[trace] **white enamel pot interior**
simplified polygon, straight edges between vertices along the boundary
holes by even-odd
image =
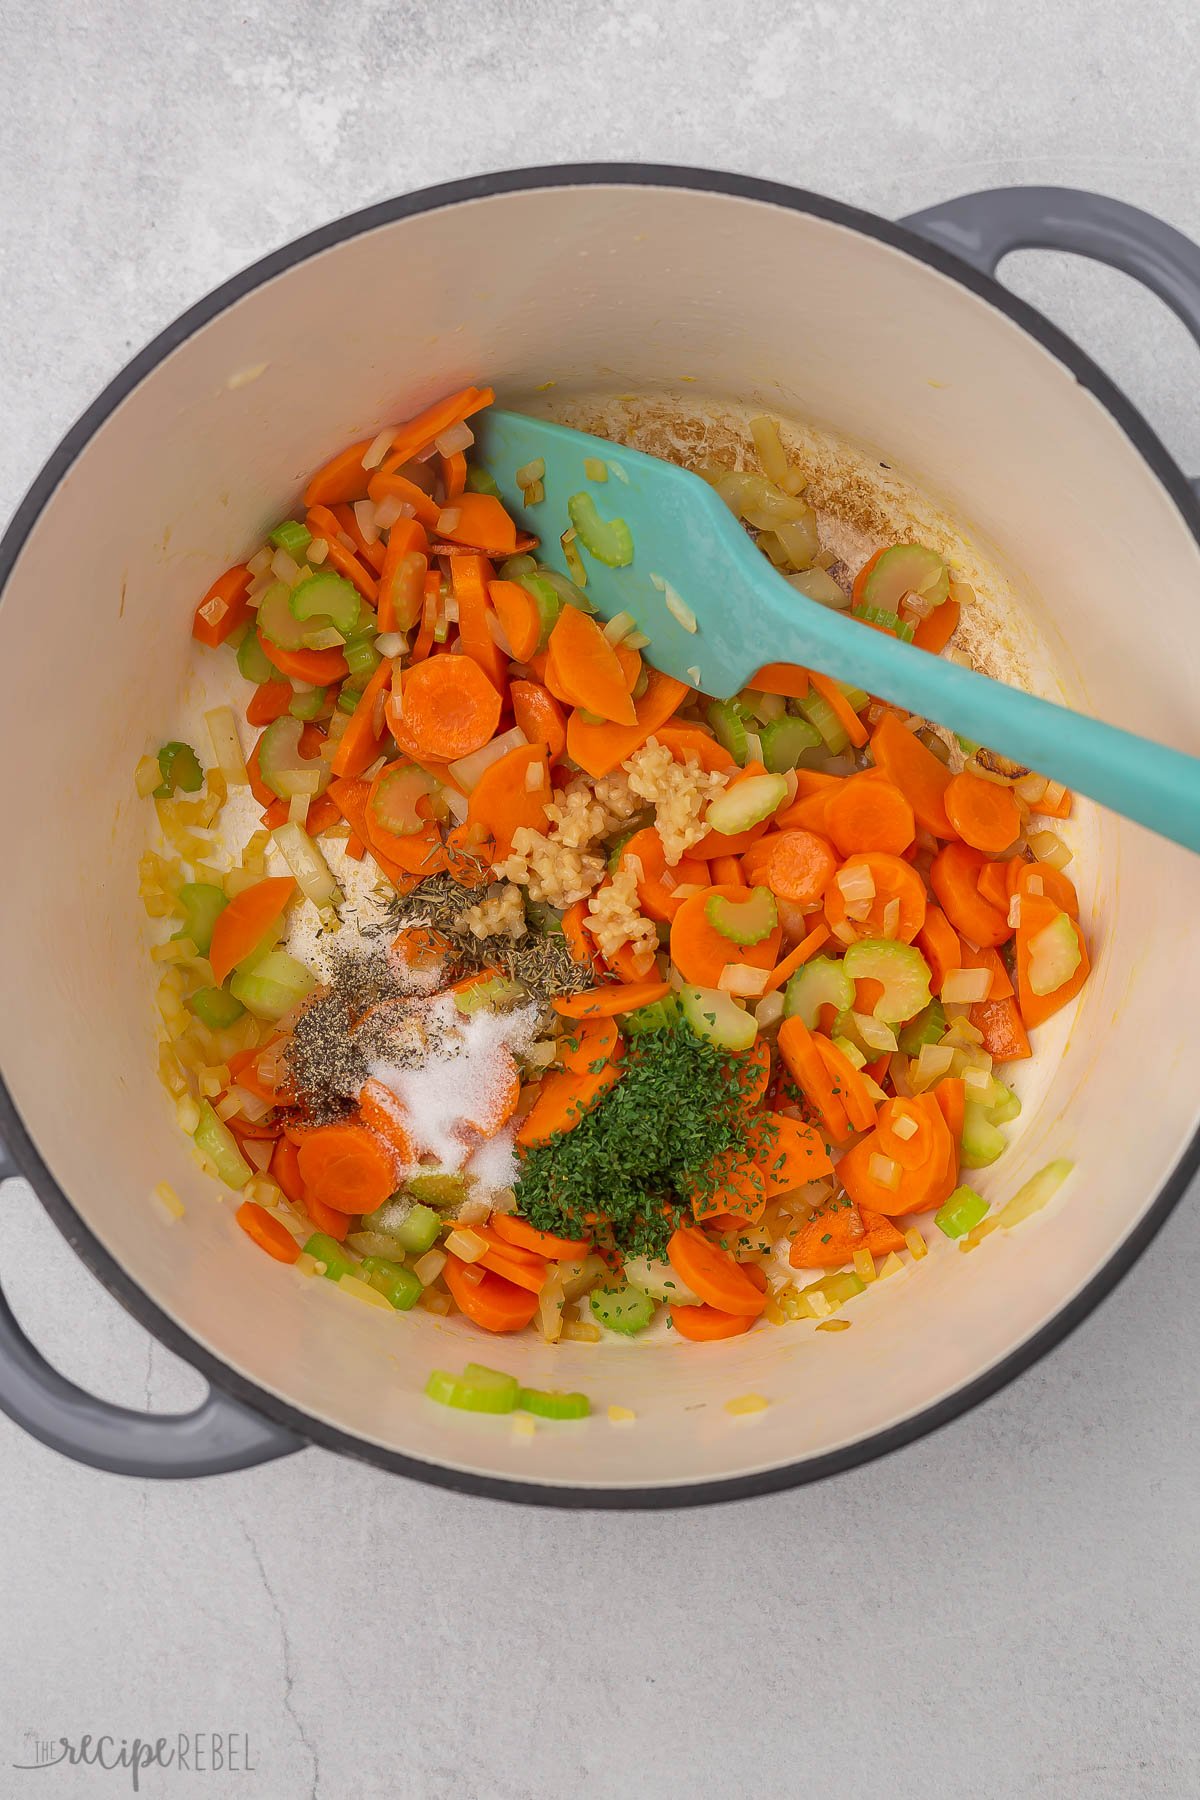
[[[861,522],[867,468],[932,532],[956,522],[959,559],[978,582],[1001,666],[1124,725],[1197,752],[1200,558],[1192,531],[1162,478],[1048,330],[1034,336],[1029,313],[897,232],[836,207],[729,179],[626,179],[469,185],[380,210],[282,254],[196,310],[67,444],[60,479],[22,539],[0,611],[7,872],[0,1047],[8,1090],[32,1145],[30,1173],[83,1252],[143,1319],[214,1378],[307,1435],[443,1481],[587,1504],[747,1493],[851,1462],[953,1412],[1052,1341],[1136,1246],[1188,1166],[1200,1062],[1200,871],[1184,852],[1084,805],[1068,831],[1096,968],[1078,1012],[1038,1033],[1038,1064],[1016,1072],[1027,1103],[1011,1149],[980,1185],[1002,1198],[1051,1156],[1074,1157],[1078,1173],[1045,1214],[965,1257],[949,1246],[855,1302],[839,1334],[795,1324],[708,1347],[657,1338],[595,1345],[484,1339],[458,1319],[385,1315],[265,1260],[192,1160],[156,1074],[153,977],[135,883],[149,812],[131,787],[138,756],[173,735],[203,743],[199,710],[235,692],[230,660],[195,650],[187,631],[197,596],[293,504],[306,474],[331,452],[470,380],[492,382],[503,402],[586,418],[633,394],[647,417],[766,410],[821,433]],[[596,1417],[517,1438],[507,1422],[451,1415],[421,1397],[428,1370],[475,1358],[508,1368],[526,1382],[588,1391]],[[185,1198],[186,1218],[168,1226],[148,1198],[164,1178]],[[752,1392],[771,1403],[751,1420],[731,1417],[725,1403]],[[623,1429],[605,1419],[609,1403],[637,1414]]]

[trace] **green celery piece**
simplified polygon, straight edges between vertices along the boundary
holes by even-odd
[[[395,1309],[406,1311],[413,1307],[423,1291],[421,1282],[413,1272],[402,1265],[377,1255],[369,1255],[363,1259],[361,1267],[371,1285],[381,1293]]]
[[[317,983],[310,969],[284,950],[272,949],[255,961],[251,969],[241,964],[230,979],[230,992],[257,1018],[273,1022],[281,1018],[306,998]]]
[[[990,1121],[983,1106],[968,1098],[964,1107],[964,1119],[961,1143],[961,1165],[965,1168],[975,1169],[990,1166],[1004,1151],[1007,1141],[1002,1131]]]
[[[862,621],[882,627],[906,642],[912,642],[915,634],[915,629],[911,622],[903,620],[895,612],[864,602],[852,608],[852,616]]]
[[[817,1028],[820,1007],[827,1004],[836,1007],[839,1013],[852,1009],[855,995],[854,985],[839,960],[818,955],[802,966],[789,980],[784,996],[784,1017],[798,1016],[811,1031]]]
[[[421,1169],[409,1176],[405,1183],[405,1189],[413,1198],[430,1206],[443,1208],[457,1205],[469,1197],[470,1188],[466,1178],[461,1172],[438,1169]]]
[[[737,835],[767,819],[782,805],[787,795],[787,785],[783,775],[763,773],[749,776],[717,793],[708,806],[705,821],[709,829],[727,835]]]
[[[486,468],[481,465],[471,465],[467,471],[465,485],[467,491],[484,494],[497,499],[502,498],[500,490],[494,478]]]
[[[655,1313],[655,1302],[646,1294],[625,1281],[592,1288],[589,1298],[590,1309],[598,1322],[606,1328],[623,1335],[637,1335],[649,1325]]]
[[[197,1018],[210,1030],[224,1030],[244,1014],[245,1008],[233,995],[223,988],[209,987],[198,990],[184,1002]]]
[[[946,1201],[934,1214],[934,1223],[948,1238],[955,1239],[963,1236],[981,1221],[988,1211],[989,1203],[973,1189],[964,1185],[955,1188]]]
[[[344,653],[350,675],[358,687],[364,686],[379,666],[382,660],[380,653],[376,650],[372,639],[365,637],[355,637],[347,642]]]
[[[323,1273],[327,1279],[338,1281],[345,1275],[359,1276],[361,1265],[349,1255],[337,1241],[326,1233],[317,1232],[312,1234],[303,1246],[305,1253],[324,1265]]]
[[[349,580],[333,572],[321,570],[290,590],[289,604],[293,619],[311,625],[315,620],[330,621],[335,629],[347,637],[354,634],[360,618],[360,598],[357,590]]]
[[[516,1377],[469,1362],[460,1377],[437,1369],[429,1376],[425,1390],[427,1396],[441,1404],[458,1409],[493,1414],[506,1414],[515,1410],[520,1389]]]
[[[157,755],[162,782],[152,791],[155,798],[170,798],[177,789],[186,792],[196,792],[202,787],[204,779],[203,770],[196,753],[188,744],[172,740],[161,747]]]
[[[946,1032],[946,1019],[943,1004],[935,998],[904,1025],[898,1036],[898,1048],[904,1054],[911,1057],[919,1055],[921,1048],[927,1045],[938,1045]]]
[[[199,1122],[193,1134],[193,1140],[198,1148],[214,1166],[220,1179],[236,1191],[242,1189],[250,1179],[254,1171],[245,1160],[235,1138],[227,1126],[217,1115],[208,1100],[201,1100]]]
[[[847,948],[843,960],[846,975],[855,982],[865,978],[877,980],[883,984],[884,990],[874,1006],[874,1017],[887,1024],[897,1024],[911,1019],[930,1004],[930,969],[919,951],[914,946],[889,939],[863,938]]]
[[[530,571],[523,570],[513,578],[533,597],[538,612],[540,625],[537,651],[545,649],[551,632],[557,621],[563,602],[555,587],[535,564]]]
[[[337,703],[338,710],[351,715],[355,710],[361,696],[359,691],[343,686],[338,696]]]
[[[186,883],[179,889],[178,898],[184,909],[184,919],[178,931],[172,935],[177,939],[186,938],[193,942],[200,956],[207,956],[210,949],[215,922],[228,904],[228,900],[222,889],[210,883]]]
[[[744,1051],[756,1041],[758,1026],[753,1014],[725,991],[688,985],[680,990],[677,997],[685,1022],[695,1034],[727,1050]]]
[[[276,583],[263,594],[257,610],[257,629],[264,639],[282,649],[297,650],[304,648],[306,636],[318,625],[331,626],[331,621],[325,616],[303,623],[293,611],[291,603],[291,591],[285,583]],[[311,586],[311,582],[301,583],[302,588]]]
[[[705,716],[717,740],[729,753],[739,766],[745,766],[749,752],[748,738],[742,710],[736,700],[714,700],[708,704]]]
[[[527,992],[522,984],[500,975],[496,975],[456,992],[454,996],[455,1010],[468,1016],[480,1010],[499,1009],[508,1006],[525,997]]]
[[[389,1228],[391,1233],[406,1252],[419,1255],[430,1249],[436,1243],[441,1227],[441,1218],[431,1207],[419,1202],[414,1202],[402,1219]]]
[[[570,1420],[584,1418],[590,1415],[591,1408],[589,1398],[582,1393],[530,1388],[521,1388],[518,1395],[517,1408],[543,1418],[558,1420]]]
[[[633,540],[627,524],[622,518],[602,519],[593,496],[585,490],[569,497],[567,504],[569,517],[581,543],[597,560],[610,567],[626,567],[633,561]]]
[[[823,696],[813,688],[807,696],[793,703],[802,717],[818,731],[830,755],[840,755],[849,745],[849,737],[830,704]]]
[[[677,1023],[680,1013],[678,999],[673,993],[621,1016],[621,1028],[626,1035],[637,1035],[641,1033],[671,1028]]]
[[[762,751],[762,760],[769,773],[783,773],[798,766],[803,756],[811,750],[823,748],[823,741],[815,727],[805,719],[790,714],[767,723],[759,734]]]
[[[737,947],[750,947],[769,937],[778,924],[778,910],[774,895],[767,886],[758,886],[746,891],[745,899],[733,900],[721,894],[712,895],[706,902],[705,914],[708,924]]]
[[[282,678],[279,672],[269,660],[264,652],[256,630],[252,628],[247,631],[238,647],[236,658],[239,670],[244,678],[258,685]]]
[[[307,691],[295,693],[289,704],[288,711],[292,717],[302,721],[316,720],[324,710],[326,703],[326,688],[318,687]]]
[[[272,545],[285,551],[297,561],[303,556],[312,540],[312,536],[305,524],[296,520],[288,519],[283,521],[269,533],[268,540]]]

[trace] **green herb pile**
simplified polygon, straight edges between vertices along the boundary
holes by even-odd
[[[711,1197],[718,1178],[711,1166],[723,1152],[745,1150],[749,1122],[745,1100],[759,1071],[679,1023],[628,1038],[621,1079],[577,1126],[527,1153],[516,1189],[519,1210],[535,1227],[568,1237],[591,1235],[590,1213],[609,1220],[612,1239],[623,1252],[662,1258],[670,1235],[682,1220],[692,1218],[692,1202]]]

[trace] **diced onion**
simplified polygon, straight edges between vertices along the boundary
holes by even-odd
[[[740,964],[726,964],[722,969],[717,985],[719,990],[738,997],[754,997],[762,994],[771,972]]]
[[[460,452],[464,452],[474,444],[474,433],[465,421],[460,421],[437,436],[434,441],[434,446],[441,456],[450,457]]]
[[[469,810],[469,802],[466,796],[447,785],[443,791],[446,804],[449,812],[456,823],[462,823],[467,819]]]
[[[207,711],[205,718],[217,765],[229,786],[247,786],[249,779],[232,709],[227,705]]]
[[[487,628],[493,641],[507,659],[513,660],[513,654],[512,647],[504,631],[503,626],[499,618],[490,608],[485,615]]]
[[[949,597],[955,601],[961,606],[967,606],[973,604],[975,600],[975,590],[967,583],[951,578],[949,582]]]
[[[1007,925],[1014,931],[1020,929],[1021,917],[1021,892],[1016,892],[1010,898],[1007,916]]]
[[[897,1039],[890,1026],[870,1015],[855,1012],[853,1016],[858,1035],[866,1046],[880,1054],[897,1050]]]
[[[871,1179],[886,1189],[894,1191],[899,1186],[901,1175],[900,1165],[894,1159],[873,1151],[868,1158],[868,1173]]]
[[[453,780],[468,791],[472,791],[485,771],[510,751],[529,742],[520,727],[513,727],[495,738],[481,749],[448,764],[448,772]]]
[[[229,1113],[222,1113],[222,1117],[233,1116],[233,1112],[239,1113],[251,1123],[258,1123],[271,1109],[271,1103],[263,1099],[260,1095],[240,1086],[235,1085],[230,1088],[228,1098],[235,1104]]]
[[[444,509],[440,512],[437,522],[437,530],[444,535],[448,535],[457,529],[461,521],[462,513],[461,508],[452,506]]]
[[[844,901],[850,903],[874,900],[876,892],[874,879],[869,866],[862,864],[851,867],[844,867],[838,873],[835,879]]]
[[[274,1140],[247,1138],[240,1145],[242,1154],[260,1173],[265,1171],[269,1165],[274,1149]]]
[[[1032,773],[1014,782],[1014,791],[1017,798],[1031,809],[1046,796],[1048,784],[1046,778]]]
[[[306,558],[310,565],[318,566],[324,563],[328,554],[328,544],[324,539],[316,538],[311,541],[306,550]]]
[[[275,552],[270,545],[264,545],[245,565],[252,578],[256,578],[271,571]]]
[[[140,798],[149,797],[153,791],[162,781],[162,772],[156,757],[144,756],[139,760],[135,772],[135,788]],[[245,773],[243,768],[243,782],[245,779]]]
[[[379,467],[387,454],[396,435],[396,427],[389,426],[378,433],[368,446],[361,459],[362,467],[369,471]]]
[[[900,927],[900,900],[894,897],[885,904],[882,917],[882,934],[884,938],[894,940],[898,935]]]
[[[747,730],[746,735],[748,760],[758,763],[763,762],[761,736]]]
[[[546,772],[544,763],[540,760],[530,763],[526,770],[524,786],[527,792],[533,792],[542,788],[545,782],[545,776]]]
[[[694,635],[698,630],[698,623],[695,613],[686,604],[670,583],[665,583],[663,589],[664,599],[667,610],[686,632]]]
[[[1048,811],[1055,812],[1061,804],[1067,791],[1064,785],[1054,780],[1048,780],[1045,785],[1042,800],[1043,804]]]
[[[614,647],[621,642],[636,625],[631,614],[623,610],[616,613],[603,629],[604,638]]]
[[[963,1075],[964,1086],[978,1093],[990,1092],[993,1077],[989,1070],[977,1066],[973,1066],[964,1070]]]
[[[769,1028],[775,1025],[782,1019],[785,1004],[784,995],[778,991],[762,996],[754,1010],[754,1016],[760,1027]]]
[[[463,1226],[469,1226],[486,1222],[491,1210],[489,1202],[482,1199],[467,1199],[460,1204],[457,1214],[458,1223]]]
[[[248,604],[255,605],[264,593],[276,584],[276,578],[270,568],[265,573],[254,578],[247,591]],[[200,611],[213,623],[213,615],[210,607],[207,603]],[[224,602],[220,602],[220,611],[216,617],[222,617],[227,609]]]
[[[546,469],[545,458],[539,457],[524,465],[517,470],[515,476],[517,486],[523,489],[527,488],[544,479]]]
[[[354,515],[360,531],[366,544],[371,545],[379,540],[379,525],[377,520],[375,503],[369,499],[355,501],[353,507]]]
[[[926,1088],[947,1075],[951,1069],[954,1053],[953,1048],[947,1045],[933,1045],[927,1044],[922,1046],[913,1071],[922,1089]]]
[[[785,480],[789,472],[785,453],[776,422],[767,416],[760,416],[750,421],[750,430],[764,473],[768,480],[778,485]]]
[[[419,1258],[413,1265],[413,1271],[424,1286],[429,1286],[441,1273],[445,1266],[446,1254],[439,1249],[431,1249]]]
[[[301,826],[306,825],[310,805],[312,796],[308,794],[295,794],[290,799],[288,805],[288,821],[293,824]]]
[[[487,1240],[468,1228],[452,1230],[445,1240],[446,1251],[467,1263],[475,1263],[488,1254],[489,1246]]]
[[[1028,840],[1029,847],[1038,861],[1044,863],[1058,871],[1063,869],[1071,862],[1073,854],[1057,834],[1048,830],[1032,833]]]
[[[415,508],[396,495],[387,495],[375,505],[375,525],[379,531],[389,530],[400,518],[407,516],[415,516]]]
[[[992,983],[991,970],[985,969],[954,969],[947,971],[942,983],[941,996],[943,1002],[970,1005],[984,1001],[987,997]]]
[[[293,588],[300,578],[302,571],[301,565],[283,548],[277,549],[272,560],[271,569],[275,579]]]
[[[894,1135],[904,1141],[910,1140],[917,1132],[919,1128],[917,1122],[910,1114],[898,1112],[893,1119],[891,1128]]]
[[[300,825],[289,822],[275,829],[274,841],[305,896],[320,909],[335,905],[342,897],[341,892],[320,850]]]
[[[375,649],[382,656],[390,659],[406,654],[409,647],[407,636],[399,632],[381,633],[375,640]]]

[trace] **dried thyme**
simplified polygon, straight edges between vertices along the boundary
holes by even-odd
[[[496,968],[511,979],[520,982],[533,997],[545,1003],[558,996],[583,991],[595,983],[591,967],[576,960],[562,931],[530,929],[520,940],[501,935],[480,938],[457,925],[471,891],[444,872],[427,878],[408,894],[392,900],[378,930],[394,932],[411,927],[427,927],[438,932],[447,941],[448,981],[482,968]]]

